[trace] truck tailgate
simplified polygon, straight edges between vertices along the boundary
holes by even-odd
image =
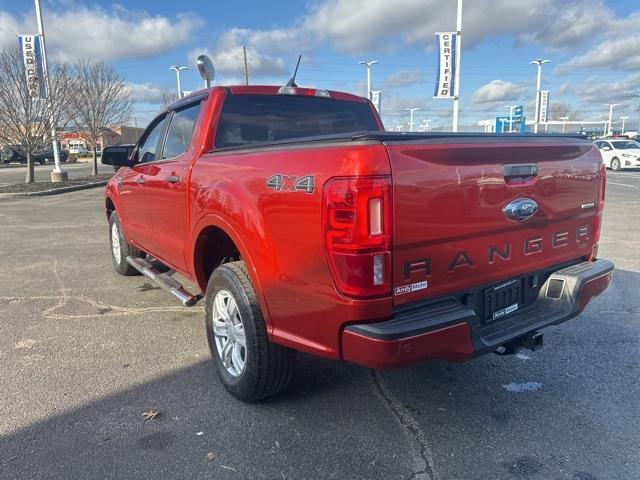
[[[492,139],[467,137],[465,138],[386,142],[393,178],[394,231],[393,246],[393,282],[394,304],[401,304],[507,280],[524,273],[591,256],[598,229],[597,213],[603,175],[600,153],[590,143],[579,139],[551,137],[533,138],[496,137]],[[507,218],[503,208],[518,198],[533,200],[538,206],[538,212],[530,218],[521,220]]]

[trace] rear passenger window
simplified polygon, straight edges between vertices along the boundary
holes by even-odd
[[[193,131],[200,109],[201,104],[199,103],[176,111],[172,118],[168,131],[163,154],[163,158],[173,158],[182,155],[188,148],[190,144]]]

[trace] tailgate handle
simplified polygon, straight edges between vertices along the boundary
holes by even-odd
[[[504,178],[515,177],[533,177],[537,176],[537,164],[532,163],[530,164],[505,164],[503,168],[503,174]]]

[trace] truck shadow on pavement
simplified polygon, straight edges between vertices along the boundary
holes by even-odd
[[[640,428],[637,399],[640,394],[637,380],[640,376],[638,333],[639,308],[636,290],[640,282],[640,273],[616,270],[613,287],[593,302],[581,317],[549,332],[546,348],[527,357],[501,358],[489,355],[465,364],[429,363],[406,369],[376,374],[390,398],[382,402],[373,377],[365,368],[301,355],[292,386],[277,396],[261,404],[244,404],[230,397],[219,384],[210,359],[36,422],[0,437],[0,478],[15,479],[207,478],[364,479],[430,478],[430,471],[416,476],[416,458],[411,452],[413,440],[424,443],[418,447],[437,478],[560,478],[587,480],[599,478],[639,478],[638,456],[634,461],[634,441]],[[507,383],[534,381],[541,387],[515,394],[504,387]],[[151,409],[160,412],[154,420],[144,421],[142,413]],[[616,392],[615,400],[602,390]],[[583,455],[587,444],[592,455]]]
[[[411,458],[402,452],[406,449],[404,434],[384,406],[372,393],[368,372],[358,367],[314,358],[303,355],[291,386],[277,397],[260,404],[245,404],[234,399],[224,391],[213,370],[213,364],[207,360],[144,384],[34,423],[16,432],[0,437],[0,478],[12,479],[211,478],[310,478],[409,478],[412,473]],[[144,421],[142,413],[151,409],[160,413],[154,420]]]

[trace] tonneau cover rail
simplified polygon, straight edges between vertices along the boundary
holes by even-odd
[[[510,135],[466,132],[462,133],[445,132],[427,133],[387,132],[375,132],[356,132],[313,136],[248,144],[212,149],[209,153],[245,150],[253,150],[262,148],[292,145],[327,143],[366,142],[378,142],[386,144],[429,143],[468,143],[474,139],[483,143],[561,143],[570,140],[583,140],[577,143],[590,143],[586,136],[577,134],[520,134]]]

